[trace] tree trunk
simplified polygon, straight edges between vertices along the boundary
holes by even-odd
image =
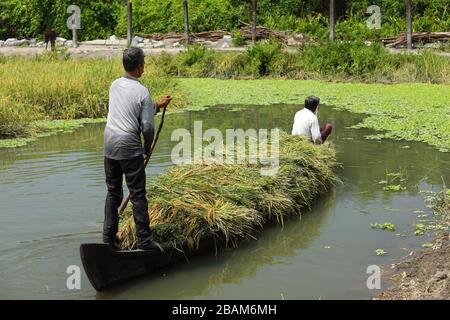
[[[77,29],[75,28],[73,28],[72,31],[72,47],[76,48],[78,45]]]
[[[412,7],[411,0],[406,0],[406,24],[407,28],[406,32],[407,40],[407,48],[411,50],[413,48],[412,37]]]
[[[189,24],[189,13],[188,4],[188,0],[183,0],[184,14],[184,22],[185,38],[187,43],[190,43]]]
[[[254,45],[256,42],[256,36],[257,12],[257,0],[253,0],[252,20],[252,41]]]
[[[132,42],[132,3],[130,0],[127,5],[128,5],[127,12],[128,12],[127,23],[127,46],[130,47]]]
[[[304,0],[300,0],[300,17],[302,18],[306,17],[304,15]]]
[[[329,12],[330,10],[329,21],[329,26],[330,30],[329,33],[329,37],[330,41],[334,41],[335,39],[335,0],[330,0],[330,5]]]

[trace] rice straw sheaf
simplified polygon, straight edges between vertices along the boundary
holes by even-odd
[[[293,136],[280,131],[279,148],[279,171],[274,175],[268,176],[262,175],[260,170],[263,164],[251,164],[247,161],[243,164],[233,164],[205,163],[175,166],[149,183],[147,190],[149,205],[149,213],[153,240],[160,242],[174,242],[183,240],[192,246],[198,245],[201,239],[208,237],[223,241],[228,245],[237,246],[239,241],[254,238],[256,232],[260,231],[265,224],[273,221],[282,224],[286,216],[300,215],[303,210],[308,209],[318,195],[329,190],[337,180],[333,170],[336,166],[335,149],[330,143],[316,146],[300,136]],[[120,229],[118,234],[121,249],[135,249],[137,242],[131,209],[129,208],[123,214],[120,221]]]

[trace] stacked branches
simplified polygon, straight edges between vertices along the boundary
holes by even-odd
[[[428,43],[436,41],[450,41],[450,32],[413,32],[412,35],[412,42]],[[407,41],[406,33],[404,31],[398,35],[394,37],[386,38],[382,40],[388,47],[396,48],[401,47],[406,47]]]

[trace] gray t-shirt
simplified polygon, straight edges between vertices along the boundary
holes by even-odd
[[[128,76],[124,76],[114,81],[110,87],[109,98],[109,110],[104,135],[104,156],[110,159],[117,160],[121,160],[130,159],[148,153],[154,138],[154,116],[158,112],[157,108],[153,102],[148,89],[140,83],[138,79]],[[141,136],[141,132],[144,138],[144,146],[142,145]]]

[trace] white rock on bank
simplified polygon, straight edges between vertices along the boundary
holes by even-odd
[[[0,40],[0,47],[3,47],[5,42],[6,41]]]
[[[164,48],[165,46],[164,42],[162,41],[152,41],[152,44],[153,48]]]
[[[5,41],[5,45],[8,46],[20,46],[24,45],[29,44],[29,41],[25,39],[18,40],[16,39],[10,38]]]
[[[107,44],[107,40],[100,39],[96,39],[94,40],[86,41],[85,44],[90,45],[105,45]]]
[[[218,43],[219,42],[213,41],[211,41],[207,40],[203,42],[203,45],[207,47],[217,47]]]
[[[5,45],[9,45],[9,44],[17,41],[19,39],[15,38],[8,38],[7,40],[6,38]]]
[[[180,41],[178,39],[168,38],[166,39],[161,40],[163,41],[165,47],[173,47],[175,44],[176,43]],[[156,41],[155,39],[154,41]]]
[[[63,38],[59,37],[56,38],[56,43],[59,45],[64,46],[64,45],[67,40]]]
[[[439,49],[441,47],[441,43],[437,42],[433,42],[435,43],[428,43],[423,45],[424,48],[426,48]]]
[[[143,42],[144,40],[143,38],[139,36],[135,36],[132,40],[131,45],[133,47],[137,47],[138,45],[139,44]]]
[[[228,48],[232,47],[232,37],[230,35],[226,35],[220,40],[219,40],[216,46],[218,48]]]
[[[17,38],[9,38],[5,41],[4,45],[7,46],[15,46],[17,44],[18,40]]]

